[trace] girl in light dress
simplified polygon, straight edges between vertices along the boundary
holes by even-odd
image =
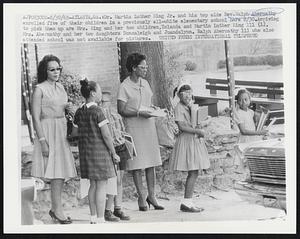
[[[265,129],[261,130],[256,130],[256,126],[258,123],[260,117],[259,113],[255,112],[251,109],[249,107],[251,103],[251,97],[249,92],[245,89],[240,89],[236,96],[237,104],[236,111],[234,115],[234,119],[239,129],[241,134],[239,138],[239,143],[246,143],[254,141],[262,140],[264,135],[265,135],[269,132]],[[236,155],[235,159],[235,163],[236,167],[241,169],[244,167],[243,162],[243,155],[241,151],[236,146],[235,149]]]
[[[104,216],[106,196],[109,179],[116,177],[116,170],[114,164],[119,162],[119,157],[116,153],[113,144],[113,140],[110,133],[108,125],[108,121],[105,116],[102,109],[97,105],[101,100],[101,91],[100,86],[95,81],[81,80],[81,92],[87,102],[77,110],[74,117],[74,129],[72,133],[75,134],[77,130],[79,137],[79,141],[78,145],[79,149],[80,166],[81,178],[85,178],[89,179],[90,183],[88,194],[89,204],[91,216],[91,224],[101,223],[105,222]]]
[[[171,156],[170,165],[170,170],[187,171],[188,173],[185,186],[184,198],[181,203],[180,210],[184,212],[200,212],[205,209],[197,207],[193,204],[192,200],[195,183],[197,179],[199,170],[208,169],[210,166],[207,149],[203,140],[199,139],[204,137],[205,132],[201,129],[192,126],[191,115],[192,93],[191,85],[187,83],[182,83],[177,89],[177,95],[180,99],[175,108],[175,121],[177,124],[180,131],[178,136]]]
[[[245,89],[240,89],[238,92],[236,97],[237,101],[237,106],[235,114],[235,120],[241,133],[241,136],[239,142],[242,143],[254,141],[262,139],[262,136],[267,134],[268,131],[264,129],[262,130],[256,130],[256,125],[258,124],[259,118],[260,117],[258,113],[253,111],[249,108],[251,101],[250,93]]]

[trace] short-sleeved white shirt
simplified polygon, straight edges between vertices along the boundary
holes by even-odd
[[[254,119],[254,111],[250,109],[247,109],[247,111],[245,111],[237,107],[235,117],[234,116],[235,121],[238,125],[241,124],[243,124],[246,130],[251,130],[255,131],[256,129]]]

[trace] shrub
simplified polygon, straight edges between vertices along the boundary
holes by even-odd
[[[74,104],[76,106],[82,105],[81,104],[83,101],[84,103],[84,99],[81,95],[80,90],[80,80],[83,78],[78,75],[71,73],[67,71],[62,71],[59,81],[64,87],[68,96],[68,100]],[[35,76],[33,76],[31,80],[32,80],[32,85],[34,89],[37,82],[37,77]]]
[[[168,96],[173,97],[173,90],[178,84],[182,78],[183,76],[184,66],[185,68],[184,64],[180,63],[179,58],[181,57],[182,53],[180,52],[172,51],[165,48],[164,53],[164,63],[165,75],[167,83],[168,89]]]
[[[282,65],[283,63],[283,59],[282,55],[279,56],[269,55],[268,58],[269,65],[273,66]]]
[[[220,60],[217,64],[217,69],[221,69],[226,67],[226,63],[225,60]]]
[[[246,66],[263,65],[278,66],[283,64],[283,60],[282,55],[266,55],[262,56],[238,56],[233,58],[234,66]],[[217,64],[217,68],[220,69],[225,68],[226,66],[226,61],[224,60],[220,60]]]
[[[61,84],[63,85],[66,91],[68,96],[68,100],[74,104],[75,106],[79,106],[84,100],[80,92],[80,80],[83,78],[78,75],[65,71],[64,70],[61,74],[60,79]]]
[[[185,63],[185,71],[192,71],[196,70],[197,66],[197,64],[196,63],[189,60]]]

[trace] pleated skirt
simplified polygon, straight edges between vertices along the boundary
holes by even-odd
[[[66,120],[65,118],[51,118],[47,119],[44,119],[40,122],[47,142],[49,146],[49,157],[43,157],[39,140],[35,138],[33,155],[32,162],[33,161],[31,175],[35,177],[47,179],[63,179],[67,180],[77,176],[77,174],[73,156],[68,142],[66,138],[67,131]]]
[[[210,163],[206,146],[203,138],[199,138],[192,134],[186,133],[181,133],[178,137],[174,146],[171,156],[169,167],[170,170],[185,171],[198,170],[203,169],[207,169],[210,167]]]

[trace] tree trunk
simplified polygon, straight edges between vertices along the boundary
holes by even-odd
[[[168,95],[167,84],[165,75],[163,55],[164,54],[163,47],[163,42],[121,42],[120,45],[121,61],[121,65],[120,78],[122,82],[129,74],[126,68],[126,62],[128,55],[137,52],[145,55],[146,57],[147,65],[149,66],[147,74],[146,79],[149,83],[152,89],[153,93],[153,104],[162,108],[166,108],[170,109],[171,105],[170,100],[170,96]]]

